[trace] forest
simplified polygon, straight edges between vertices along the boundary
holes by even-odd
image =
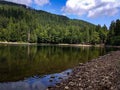
[[[69,18],[65,16],[52,14],[41,10],[36,10],[30,7],[24,6],[26,5],[17,4],[9,2],[4,1],[0,1],[0,41],[5,42],[3,41],[12,42],[20,42],[39,43],[49,43],[56,44],[60,43],[77,44],[103,44],[116,45],[120,45],[120,20],[112,21],[109,29],[105,26],[107,25],[100,26],[102,25],[95,25],[93,24],[82,20],[70,19]]]

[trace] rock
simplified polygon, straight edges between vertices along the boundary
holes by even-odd
[[[114,90],[114,88],[112,87],[109,89]]]
[[[74,86],[76,84],[73,82],[69,82],[70,87],[71,86]]]
[[[80,90],[83,90],[83,88],[80,88]]]
[[[57,78],[60,79],[64,79],[61,77]]]
[[[53,75],[51,75],[50,78],[55,78],[55,76]]]
[[[78,80],[81,81],[83,79],[79,78]]]
[[[67,72],[67,76],[68,75],[71,73]]]
[[[70,88],[67,86],[65,86],[65,90],[68,90]]]
[[[80,77],[78,74],[74,75],[78,78]]]
[[[82,66],[83,64],[84,63],[79,63],[79,66]]]
[[[52,82],[54,80],[50,79],[49,82]]]
[[[81,84],[80,82],[78,85],[79,87],[83,85]]]

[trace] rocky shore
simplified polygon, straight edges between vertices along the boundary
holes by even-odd
[[[73,73],[72,74],[69,78],[69,79],[66,80],[52,88],[48,88],[47,90],[120,90],[120,51],[115,51],[103,56],[101,56],[97,59],[91,60],[91,61],[84,64],[81,63],[73,69]]]

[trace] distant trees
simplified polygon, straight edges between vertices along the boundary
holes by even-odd
[[[109,32],[107,40],[107,43],[105,44],[114,45],[120,45],[120,20],[118,18],[116,21],[112,21],[110,25]]]

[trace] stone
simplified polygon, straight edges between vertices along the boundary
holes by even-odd
[[[49,82],[52,82],[54,80],[50,79]]]
[[[79,66],[82,66],[83,64],[84,63],[79,63]]]
[[[60,79],[64,79],[61,77],[57,78]]]
[[[73,82],[69,82],[69,85],[74,86],[76,84]]]
[[[68,90],[70,88],[67,86],[65,86],[65,90]]]
[[[53,75],[51,75],[50,78],[55,78],[55,76]]]

